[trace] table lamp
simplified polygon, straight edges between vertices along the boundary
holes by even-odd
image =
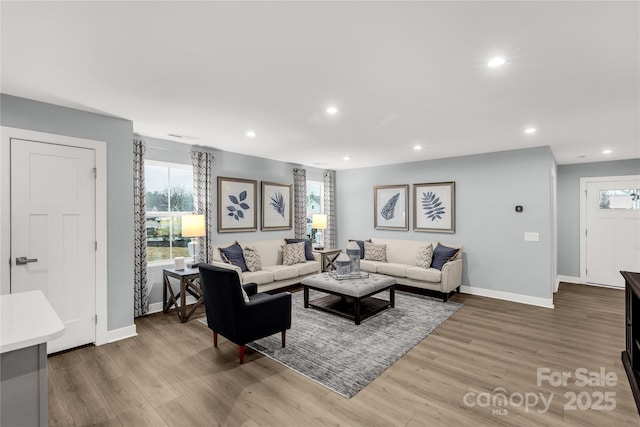
[[[316,249],[324,249],[324,239],[322,231],[327,228],[327,214],[312,214],[312,228],[317,230],[316,235],[316,239],[317,245]]]
[[[182,237],[189,237],[192,239],[188,244],[188,251],[189,255],[192,259],[192,263],[188,265],[191,269],[197,265],[196,258],[198,243],[196,239],[198,237],[206,236],[206,231],[204,215],[184,215],[181,217],[182,225]]]

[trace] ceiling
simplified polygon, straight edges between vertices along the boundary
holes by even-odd
[[[55,2],[1,1],[1,87],[2,93],[132,120],[137,134],[322,168],[344,169],[550,145],[558,164],[640,158],[640,4],[636,2],[218,2]],[[490,69],[486,63],[497,54],[506,58],[504,66]],[[324,110],[334,104],[340,111],[331,117]],[[246,137],[246,130],[255,130],[256,138]],[[522,131],[533,126],[538,132],[527,134]]]

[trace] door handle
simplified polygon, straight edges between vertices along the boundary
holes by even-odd
[[[16,265],[24,265],[33,262],[37,262],[38,260],[39,259],[35,258],[30,259],[26,257],[16,257]]]

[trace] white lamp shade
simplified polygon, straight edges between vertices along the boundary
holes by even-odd
[[[181,217],[182,223],[182,237],[200,237],[206,234],[205,222],[204,215],[185,215]]]
[[[322,230],[327,228],[327,215],[325,214],[313,214],[312,217],[312,228],[316,229],[320,229]]]

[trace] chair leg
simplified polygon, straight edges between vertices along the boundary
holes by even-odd
[[[213,331],[213,343],[214,347],[217,347],[217,332]]]
[[[239,363],[242,364],[244,363],[244,359],[245,347],[244,345],[240,345],[239,348]]]
[[[284,348],[286,343],[286,330],[282,330],[281,333],[282,344],[282,348]]]

